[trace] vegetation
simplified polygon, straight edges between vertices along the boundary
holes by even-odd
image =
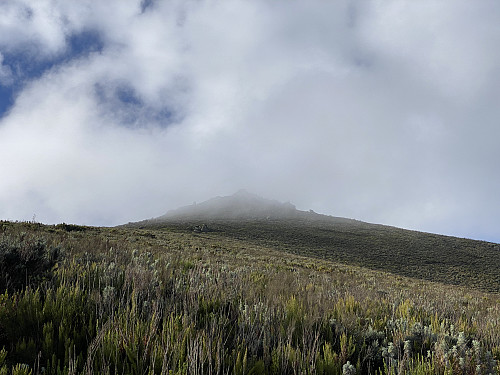
[[[497,374],[500,368],[500,299],[497,294],[464,286],[450,285],[334,262],[315,253],[316,246],[304,247],[302,256],[286,241],[280,241],[277,236],[262,240],[257,229],[245,236],[252,223],[248,223],[236,235],[228,236],[221,226],[205,232],[196,232],[183,225],[148,228],[94,228],[69,225],[47,226],[34,223],[0,222],[1,293],[0,298],[0,374],[389,374]]]
[[[207,219],[202,222],[214,231],[213,237],[218,236],[220,241],[233,240],[248,242],[255,246],[272,247],[288,253],[370,268],[419,279],[472,287],[492,292],[500,292],[500,244],[486,242],[407,230],[346,219],[295,211],[295,217],[286,218],[250,219]],[[171,218],[167,220],[140,222],[127,226],[133,228],[158,229],[188,233],[193,226],[202,224],[200,220]]]

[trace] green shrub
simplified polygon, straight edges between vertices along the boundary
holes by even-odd
[[[45,239],[35,236],[22,233],[18,236],[9,236],[3,235],[0,241],[0,292],[7,290],[11,292],[22,289],[29,285],[35,287],[45,278],[49,275],[52,268],[56,263],[60,257],[61,251],[59,247],[53,246],[48,246]]]

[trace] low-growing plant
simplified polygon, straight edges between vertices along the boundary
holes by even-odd
[[[19,233],[21,234],[11,236],[3,234],[0,238],[0,292],[7,290],[11,292],[22,289],[28,286],[36,286],[45,278],[49,275],[52,268],[56,263],[60,255],[61,249],[56,246],[48,246],[46,240],[42,237],[24,232]]]
[[[50,231],[51,227],[31,227],[21,223],[6,225],[1,238],[26,269],[22,256],[25,249],[38,256],[45,268],[28,268],[45,271],[39,279],[33,276],[0,294],[0,370],[0,374],[347,374],[498,374],[500,339],[498,296],[474,290],[415,280],[326,261],[317,261],[313,266],[310,259],[282,253],[271,248],[254,247],[245,242],[245,249],[237,242],[223,243],[206,235],[159,231],[145,237],[135,229],[94,229],[86,231]],[[50,249],[66,248],[58,257],[50,258]],[[57,259],[58,267],[50,266]]]

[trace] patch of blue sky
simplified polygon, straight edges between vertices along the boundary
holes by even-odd
[[[120,103],[133,106],[143,106],[143,102],[142,101],[138,96],[134,89],[130,86],[126,85],[121,85],[117,87],[116,86],[115,93],[116,97]]]
[[[34,44],[10,51],[0,51],[3,56],[3,65],[9,67],[13,76],[13,81],[7,85],[0,85],[0,119],[4,116],[14,103],[15,96],[23,87],[28,82],[39,78],[45,73],[55,67],[76,59],[88,56],[90,53],[101,52],[104,47],[104,43],[98,32],[93,30],[87,30],[67,37],[65,50],[61,54],[47,56],[40,52],[40,46]]]
[[[142,0],[141,5],[141,13],[147,12],[145,11],[154,4],[154,0]]]
[[[94,86],[94,92],[99,104],[100,110],[113,117],[119,125],[132,128],[155,126],[165,127],[178,122],[182,119],[178,111],[172,109],[174,106],[165,105],[160,107],[155,107],[149,104],[142,99],[134,88],[124,82],[109,82],[105,84],[97,82]]]
[[[13,103],[13,95],[14,91],[12,86],[11,85],[7,86],[4,86],[0,85],[0,118],[2,117],[4,113],[6,113]]]

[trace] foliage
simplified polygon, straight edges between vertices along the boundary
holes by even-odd
[[[224,241],[209,234],[110,228],[90,228],[84,231],[69,231],[53,226],[34,226],[30,223],[3,223],[1,243],[18,244],[10,248],[32,248],[30,244],[44,243],[44,255],[52,248],[61,249],[57,267],[50,267],[39,282],[24,284],[0,295],[0,368],[0,374],[320,374],[497,374],[500,356],[499,299],[497,295],[459,287],[408,279],[386,273],[292,255],[283,256],[283,252],[240,242]]]
[[[13,236],[4,236],[0,237],[0,291],[8,290],[10,292],[21,289],[29,285],[33,286],[38,284],[47,276],[51,269],[55,264],[60,254],[60,249],[56,246],[48,246],[46,240],[42,237],[24,232],[21,232]]]
[[[380,270],[403,276],[476,288],[492,292],[500,292],[500,244],[401,229],[393,227],[366,223],[354,220],[307,213],[298,211],[297,217],[285,219],[251,219],[245,220],[211,219],[203,223],[214,230],[208,235],[218,241],[243,241],[254,246],[278,248],[283,252]],[[192,227],[201,224],[197,221],[183,221],[176,218],[128,224],[129,228],[157,229],[181,232],[190,232]]]

